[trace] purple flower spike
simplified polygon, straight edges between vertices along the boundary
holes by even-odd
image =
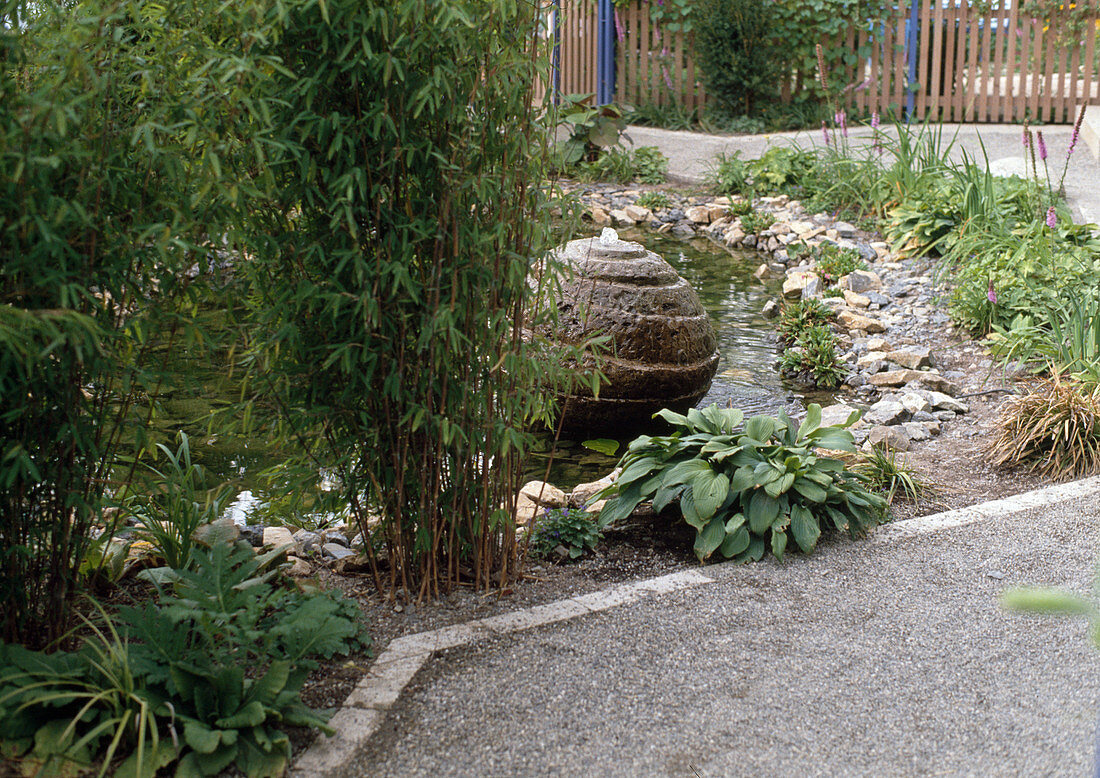
[[[987,292],[987,298],[990,303],[995,304],[997,303],[997,297],[995,289],[992,280],[990,279]]]
[[[878,128],[880,123],[880,117],[878,111],[873,111],[871,119],[871,127],[873,130]]]
[[[1022,130],[1022,144],[1025,149],[1029,147],[1029,131],[1026,124]]]
[[[1058,218],[1054,206],[1050,206],[1046,215],[1046,223],[1049,228],[1053,229],[1057,226]]]
[[[1040,159],[1044,161],[1046,160],[1048,155],[1046,145],[1041,131],[1037,131],[1037,142]]]

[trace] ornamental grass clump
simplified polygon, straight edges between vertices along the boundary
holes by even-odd
[[[1008,398],[998,424],[998,434],[990,446],[989,454],[996,465],[1019,465],[1045,477],[1058,478],[1078,477],[1100,473],[1100,385],[1090,382],[1078,382],[1055,372],[1050,377],[1028,383],[1023,394]]]
[[[675,506],[685,521],[697,531],[693,550],[701,562],[716,554],[741,561],[759,561],[768,550],[781,560],[791,538],[805,554],[813,551],[822,533],[830,528],[858,537],[885,518],[886,500],[868,491],[861,476],[847,469],[840,460],[820,454],[819,449],[855,451],[853,437],[847,428],[860,417],[856,411],[841,425],[821,426],[821,407],[811,403],[804,420],[798,426],[782,411],[775,417],[759,415],[745,421],[742,411],[711,406],[702,410],[690,409],[685,416],[666,409],[657,414],[675,428],[668,436],[642,436],[634,440],[619,464],[623,472],[601,496],[609,498],[599,518],[604,525],[625,519],[644,500],[650,500],[658,513]]]

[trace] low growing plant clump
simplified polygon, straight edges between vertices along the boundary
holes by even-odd
[[[896,452],[888,448],[871,447],[869,451],[860,451],[850,466],[850,470],[864,477],[869,488],[877,492],[885,493],[887,503],[891,505],[899,492],[907,500],[915,504],[919,502],[920,498],[932,491],[931,485],[926,481],[904,460],[897,457]]]
[[[770,215],[753,212],[740,216],[742,230],[748,235],[757,235],[766,230],[773,224],[774,220]]]
[[[246,541],[222,541],[192,551],[194,570],[174,570],[172,588],[161,592],[158,603],[121,608],[112,620],[102,613],[103,626],[87,622],[93,634],[78,652],[39,653],[14,645],[0,645],[0,744],[5,755],[50,774],[69,774],[101,764],[100,774],[149,776],[176,762],[178,775],[216,775],[233,765],[247,776],[282,776],[291,756],[286,726],[310,726],[331,734],[325,716],[306,707],[300,699],[301,686],[318,661],[363,647],[356,604],[327,593],[308,593],[272,583],[278,570],[268,565],[276,551],[259,558]]]
[[[783,307],[777,327],[779,341],[782,346],[792,346],[804,332],[812,327],[825,326],[835,320],[835,313],[812,297],[798,300]]]
[[[602,525],[597,521],[597,517],[582,508],[562,508],[560,509],[547,509],[542,517],[538,519],[532,534],[529,549],[529,553],[538,558],[550,558],[559,546],[565,550],[569,559],[574,560],[595,549],[602,536]]]
[[[636,199],[635,204],[653,210],[666,209],[672,206],[672,201],[667,193],[658,191],[644,192]]]
[[[669,160],[655,147],[646,146],[633,150],[615,147],[602,150],[594,160],[578,162],[573,168],[567,168],[567,172],[574,172],[580,180],[625,183],[661,184],[665,182]]]
[[[820,455],[816,449],[855,451],[852,435],[847,429],[858,417],[857,411],[841,426],[821,426],[821,406],[810,404],[806,418],[797,427],[782,410],[777,417],[758,415],[745,422],[742,411],[715,407],[689,410],[686,416],[664,409],[657,414],[677,429],[668,436],[642,436],[633,441],[619,464],[623,469],[615,484],[603,494],[609,498],[599,520],[607,525],[626,518],[643,500],[650,499],[658,513],[676,504],[684,520],[697,531],[694,551],[701,562],[716,554],[741,561],[760,560],[768,549],[781,560],[791,538],[804,553],[811,553],[824,529],[831,527],[857,537],[885,518],[886,500],[866,490],[863,477],[845,468],[840,460]]]
[[[803,383],[821,388],[836,388],[847,375],[847,369],[837,353],[837,337],[828,325],[815,325],[803,329],[798,335],[793,345],[785,349],[780,360],[781,371]]]
[[[1100,473],[1100,385],[1066,378],[1055,372],[1051,377],[1038,380],[1028,385],[1023,394],[1009,398],[1002,412],[997,436],[990,447],[990,453],[996,465],[1020,465],[1044,476],[1056,478],[1078,477]]]
[[[832,243],[822,243],[817,245],[811,253],[816,269],[826,282],[831,284],[836,282],[839,278],[856,270],[865,269],[866,266],[858,251],[838,246]]]

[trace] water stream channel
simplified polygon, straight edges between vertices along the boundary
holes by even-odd
[[[793,413],[800,412],[803,398],[796,387],[785,382],[776,369],[775,338],[772,325],[761,314],[765,302],[778,293],[778,281],[759,282],[751,275],[761,260],[754,252],[730,253],[703,238],[687,241],[640,231],[622,231],[623,239],[638,241],[664,257],[697,291],[716,328],[720,360],[716,377],[700,405],[716,404],[740,408],[748,414],[773,413],[782,407]],[[205,418],[220,406],[230,406],[237,396],[237,383],[220,365],[199,363],[192,359],[179,362],[187,374],[162,399],[163,414],[156,421],[165,434],[183,428],[191,435],[194,457],[206,467],[213,482],[228,481],[237,496],[229,511],[239,522],[258,509],[264,511],[263,524],[280,521],[279,494],[258,476],[261,471],[280,461],[280,455],[257,440],[207,435]],[[549,435],[529,463],[529,478],[544,478],[564,489],[599,478],[611,470],[617,459],[584,447],[582,440],[559,440],[551,458],[552,441]],[[625,441],[620,441],[619,454],[625,449]]]

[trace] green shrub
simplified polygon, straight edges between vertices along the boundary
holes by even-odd
[[[45,647],[67,632],[69,606],[92,524],[101,521],[105,495],[122,487],[147,442],[144,423],[157,396],[162,359],[180,339],[196,334],[189,314],[211,256],[210,236],[223,235],[251,181],[230,168],[254,146],[235,137],[229,123],[253,108],[254,68],[234,50],[245,35],[238,21],[255,10],[249,1],[226,7],[202,0],[183,0],[157,12],[139,0],[108,3],[3,3],[0,13],[0,597],[0,640]],[[153,348],[156,333],[163,333],[165,348]]]
[[[567,550],[569,559],[575,560],[581,557],[586,551],[593,550],[601,539],[602,530],[594,515],[582,509],[566,508],[562,509],[548,509],[538,518],[531,537],[529,552],[534,556],[540,558],[550,558],[559,545]]]
[[[281,775],[289,763],[290,745],[285,729],[290,726],[314,727],[331,734],[324,717],[303,705],[299,692],[308,673],[319,661],[363,647],[356,604],[327,594],[305,594],[270,584],[275,571],[263,572],[269,560],[256,555],[247,541],[225,542],[194,550],[195,571],[177,571],[172,593],[162,592],[159,604],[120,608],[113,622],[103,614],[103,627],[88,622],[92,634],[78,652],[47,655],[0,643],[0,739],[5,755],[29,765],[41,764],[59,774],[100,760],[105,775],[115,757],[127,756],[117,774],[153,775],[157,769],[178,761],[178,775],[212,775],[233,765],[247,776]]]
[[[821,408],[812,403],[802,424],[795,426],[782,410],[777,417],[755,416],[742,425],[743,413],[714,406],[680,415],[664,409],[658,414],[677,429],[672,435],[636,438],[621,461],[622,472],[608,492],[610,496],[599,520],[607,525],[627,517],[642,500],[651,499],[658,513],[677,502],[683,519],[696,530],[695,554],[703,562],[715,553],[741,561],[760,560],[768,548],[781,560],[790,537],[805,554],[813,551],[824,527],[831,525],[856,537],[884,518],[885,500],[867,491],[857,475],[845,469],[841,461],[817,454],[815,449],[854,450],[852,435],[845,429],[859,417],[856,412],[844,425],[820,427]]]
[[[813,151],[799,149],[792,146],[774,146],[765,151],[757,160],[750,160],[747,164],[752,184],[759,191],[793,194],[798,194],[802,191],[814,191],[813,187],[819,176],[819,159]]]
[[[784,68],[778,45],[772,35],[773,22],[769,4],[758,0],[698,0],[694,5],[694,53],[708,94],[730,113],[751,114],[757,104],[775,99],[778,95],[777,88]]]
[[[856,270],[866,267],[858,251],[841,247],[832,243],[824,242],[817,245],[812,253],[814,257],[815,269],[822,275],[824,280],[831,283],[843,276]]]
[[[775,221],[774,217],[770,214],[753,212],[740,216],[741,228],[748,235],[758,235],[762,232],[766,231]]]
[[[636,199],[635,204],[653,210],[666,209],[671,207],[672,201],[667,193],[659,191],[644,192]]]
[[[620,145],[622,133],[627,125],[622,109],[613,104],[593,105],[595,94],[572,94],[562,96],[554,114],[557,122],[570,130],[570,135],[556,150],[561,166],[568,168],[580,162],[593,162],[604,152],[614,149]]]
[[[736,151],[731,155],[720,154],[707,177],[707,187],[724,196],[742,194],[752,191],[749,185],[749,171],[746,162],[740,158],[740,152]]]
[[[669,161],[656,146],[643,146],[636,149],[633,153],[633,180],[645,184],[660,184],[666,182]]]
[[[802,330],[792,346],[786,349],[781,356],[780,365],[783,373],[795,377],[804,383],[821,388],[836,388],[847,374],[847,369],[836,352],[837,338],[831,328],[826,325],[815,325]]]
[[[835,320],[835,313],[824,305],[818,300],[811,298],[804,298],[783,306],[777,328],[779,341],[781,346],[786,347],[793,345],[804,332],[812,328],[824,326]]]
[[[578,178],[587,181],[603,181],[621,183],[635,182],[649,184],[665,183],[668,164],[667,160],[656,147],[641,147],[634,151],[623,148],[613,148],[602,150],[594,160],[589,162],[579,162],[574,169]]]

